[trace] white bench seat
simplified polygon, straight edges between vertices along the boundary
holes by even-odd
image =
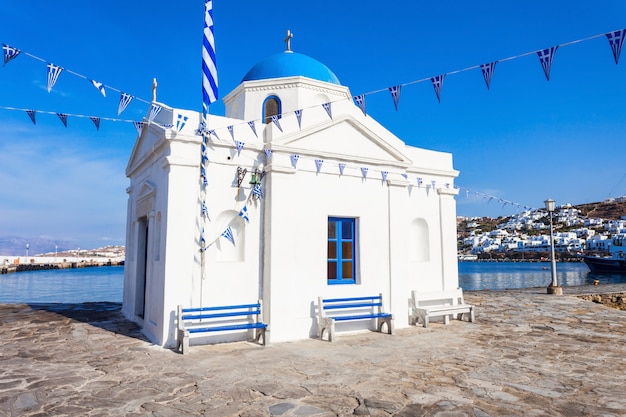
[[[467,314],[470,322],[474,322],[475,318],[473,305],[464,303],[462,289],[459,288],[455,290],[421,293],[417,291],[412,291],[412,306],[411,323],[416,325],[421,322],[424,328],[428,327],[430,317],[443,317],[444,324],[448,324],[450,317],[456,315],[458,320],[462,320],[464,314]]]

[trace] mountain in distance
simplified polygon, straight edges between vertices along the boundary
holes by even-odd
[[[38,254],[49,253],[60,252],[72,249],[76,249],[76,244],[66,241],[53,240],[41,237],[33,238],[26,238],[14,236],[0,236],[0,255],[11,256],[26,256],[26,245],[29,244],[28,252],[29,256],[34,256]]]

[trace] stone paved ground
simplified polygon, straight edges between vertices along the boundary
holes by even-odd
[[[70,305],[0,305],[0,416],[282,416],[438,416],[442,417],[533,416],[626,416],[626,312],[576,298],[573,294],[625,291],[626,284],[593,288],[566,288],[564,296],[545,295],[541,289],[466,293],[467,300],[477,305],[477,323],[452,321],[448,326],[435,322],[427,329],[420,327],[399,330],[392,336],[371,332],[353,335],[340,335],[333,344],[316,340],[274,344],[265,348],[248,342],[193,347],[186,356],[150,344],[140,334],[136,326],[122,318],[118,305],[105,303]]]

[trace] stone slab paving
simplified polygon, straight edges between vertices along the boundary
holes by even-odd
[[[416,416],[460,417],[531,416],[626,416],[626,312],[576,298],[576,294],[625,291],[626,283],[611,286],[566,288],[564,296],[546,295],[544,289],[466,292],[466,300],[477,305],[477,323],[453,321],[447,326],[435,321],[426,329],[419,327],[400,329],[393,336],[371,332],[339,335],[333,344],[313,339],[291,343],[275,343],[267,347],[245,342],[193,347],[187,356],[149,344],[135,325],[122,317],[119,304],[101,303],[70,305],[0,305],[0,416],[238,416],[245,417]]]

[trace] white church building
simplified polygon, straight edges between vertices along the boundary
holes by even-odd
[[[226,116],[209,115],[206,139],[196,133],[202,116],[197,112],[178,109],[152,102],[160,111],[145,118],[125,172],[129,176],[123,315],[139,324],[152,342],[164,347],[176,347],[176,306],[192,307],[243,304],[262,300],[264,321],[268,324],[271,343],[300,340],[317,336],[317,299],[366,296],[382,294],[385,310],[394,314],[395,328],[409,327],[409,301],[412,290],[431,291],[449,290],[458,288],[456,237],[455,171],[451,154],[409,146],[355,105],[351,93],[325,65],[305,55],[286,50],[256,64],[224,99]],[[210,342],[249,339],[246,332],[211,335]],[[374,320],[346,325],[345,330],[374,329]]]

